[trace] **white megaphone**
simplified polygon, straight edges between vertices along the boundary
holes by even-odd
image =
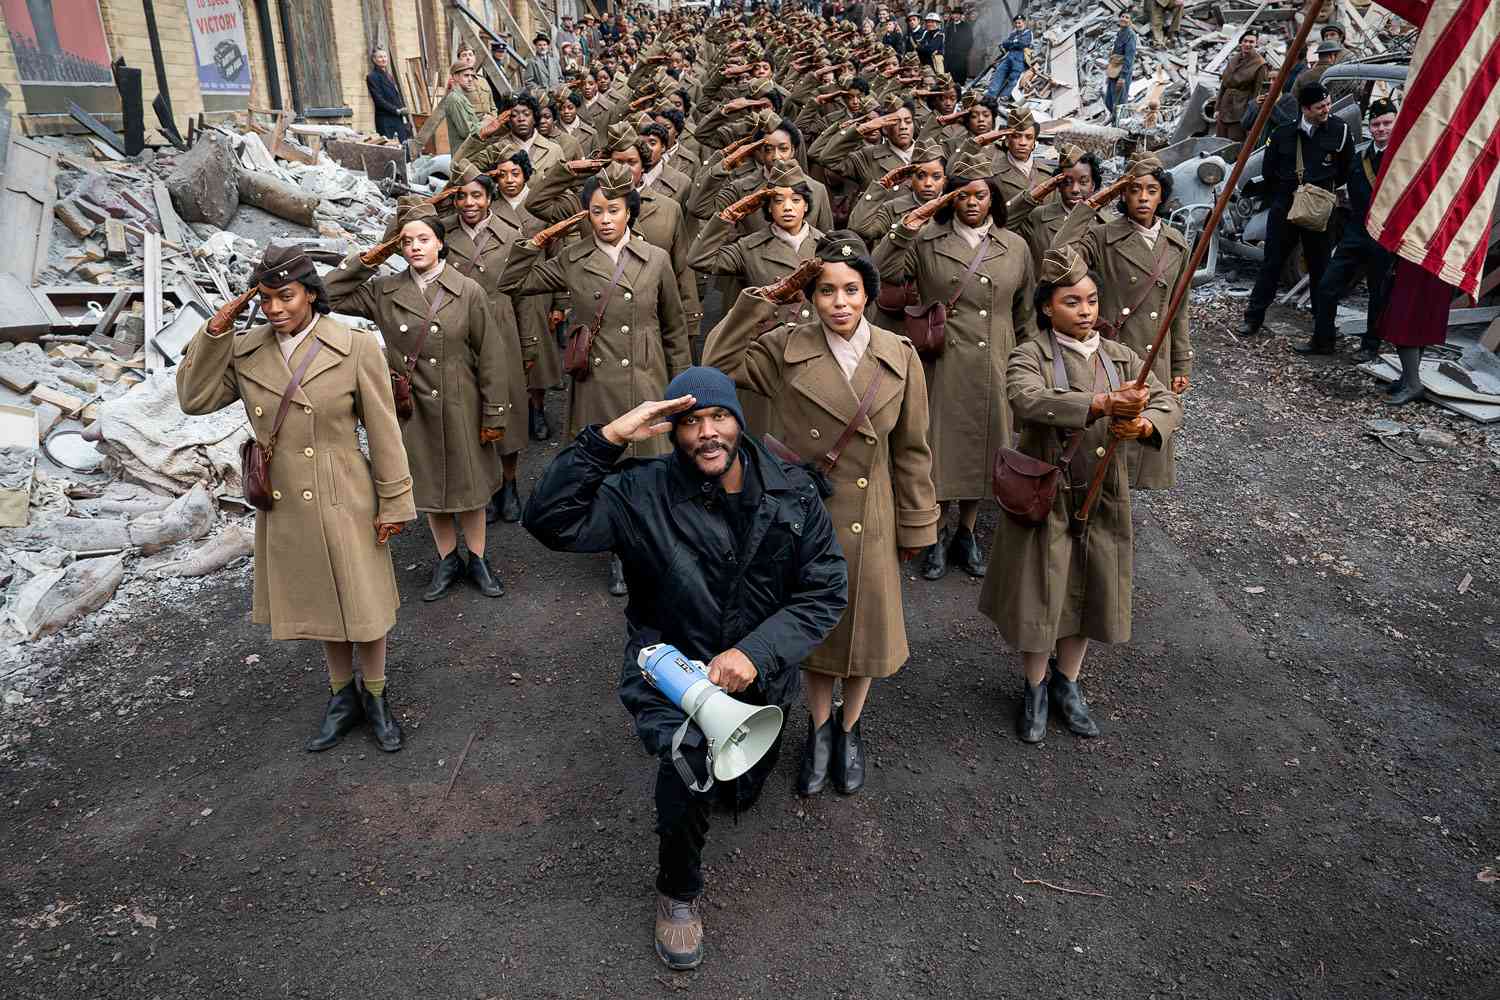
[[[688,658],[671,644],[661,643],[643,647],[638,656],[638,664],[646,680],[685,712],[688,717],[674,734],[671,746],[673,762],[686,783],[693,791],[707,791],[716,779],[723,781],[733,780],[751,769],[773,747],[781,728],[783,717],[780,707],[750,705],[733,698],[709,680],[704,663]],[[709,774],[700,787],[680,751],[680,746],[689,722],[695,723],[707,738]]]

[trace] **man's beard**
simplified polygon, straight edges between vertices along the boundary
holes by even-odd
[[[726,458],[722,469],[716,473],[707,473],[697,458],[706,448],[701,445],[690,452],[681,445],[675,445],[676,450],[681,459],[691,465],[693,469],[706,478],[719,479],[734,467],[740,448],[740,439],[738,436],[732,441],[721,440],[716,443]]]

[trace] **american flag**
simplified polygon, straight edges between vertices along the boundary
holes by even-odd
[[[1473,296],[1478,288],[1488,245],[1500,176],[1500,12],[1496,0],[1377,0],[1381,5],[1421,28],[1408,75],[1406,90],[1389,149],[1383,160],[1367,222],[1368,232],[1386,248]]]

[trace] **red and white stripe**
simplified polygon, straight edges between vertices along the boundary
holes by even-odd
[[[1388,249],[1472,295],[1479,286],[1500,179],[1500,17],[1500,4],[1492,0],[1378,0],[1384,7],[1422,26],[1408,76],[1406,91],[1388,152],[1384,157],[1367,222],[1368,233]]]

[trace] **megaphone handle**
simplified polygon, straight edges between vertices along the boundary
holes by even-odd
[[[708,774],[700,785],[680,749],[680,747],[692,721],[689,717],[675,730],[671,743],[671,760],[683,781],[690,791],[701,794],[712,788],[714,781],[711,756],[709,760]]]

